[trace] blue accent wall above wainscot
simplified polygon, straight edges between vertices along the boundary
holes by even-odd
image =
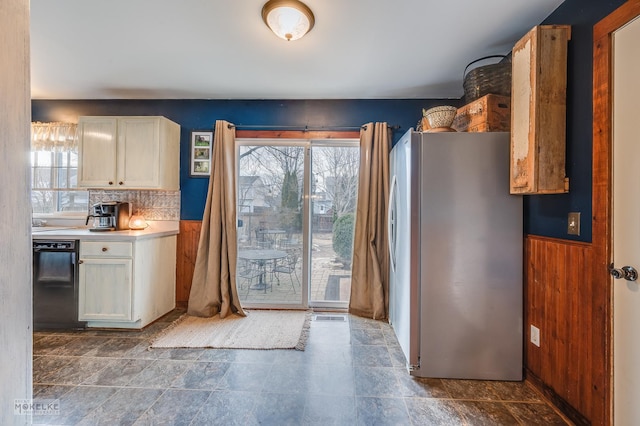
[[[593,62],[593,26],[625,2],[624,0],[565,0],[542,24],[571,24],[571,38],[568,51],[566,169],[569,180],[569,192],[564,194],[524,196],[525,221],[525,233],[530,234],[589,242],[592,238],[592,174],[593,100],[592,94]],[[581,212],[581,236],[567,235],[568,212]]]
[[[367,122],[384,121],[401,127],[394,133],[394,142],[408,129],[415,126],[422,113],[422,108],[446,104],[460,106],[460,100],[410,100],[33,100],[32,105],[32,120],[37,121],[76,121],[79,115],[163,115],[181,125],[181,184],[182,198],[181,219],[201,220],[207,189],[208,179],[188,177],[189,138],[191,130],[211,130],[216,119],[224,119],[239,125],[330,127],[358,126]],[[592,214],[592,62],[593,26],[625,2],[625,0],[566,0],[541,24],[568,24],[572,26],[572,36],[569,44],[568,59],[566,172],[570,180],[570,191],[566,194],[524,196],[524,230],[528,234],[590,242],[592,237],[591,220]],[[581,236],[567,235],[567,216],[569,212],[581,212]]]
[[[180,150],[181,184],[181,220],[202,220],[209,178],[193,178],[189,176],[189,156],[190,134],[192,130],[212,130],[216,120],[223,119],[238,125],[264,126],[268,128],[274,126],[286,126],[307,127],[311,129],[327,127],[357,127],[368,122],[386,122],[390,125],[399,126],[394,132],[394,142],[398,140],[407,129],[414,127],[422,116],[422,109],[440,105],[460,106],[462,101],[455,99],[409,99],[405,100],[32,100],[32,121],[60,121],[77,122],[78,116],[125,115],[158,115],[167,117],[181,126]]]

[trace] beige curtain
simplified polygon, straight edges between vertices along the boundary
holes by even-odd
[[[189,298],[187,314],[196,316],[209,317],[218,314],[223,318],[232,313],[245,314],[241,306],[236,285],[237,240],[236,235],[236,186],[235,127],[224,120],[216,120],[211,172],[194,273]]]
[[[360,135],[360,167],[352,268],[352,278],[349,311],[356,315],[377,319],[386,319],[388,314],[389,257],[387,238],[387,210],[389,198],[389,165],[390,131],[387,123],[369,123],[362,127]]]

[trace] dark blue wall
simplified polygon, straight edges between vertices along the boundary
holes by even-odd
[[[32,101],[32,119],[43,121],[62,120],[81,115],[163,115],[181,125],[181,163],[182,219],[201,220],[206,195],[208,179],[188,178],[189,131],[211,129],[216,119],[225,119],[238,125],[333,127],[356,126],[373,121],[384,121],[401,127],[394,134],[395,141],[421,117],[423,108],[443,104],[459,105],[459,101],[451,100],[287,100],[280,101],[252,100],[241,101],[221,100],[131,100],[39,101]],[[567,173],[570,180],[570,190],[568,194],[525,196],[525,233],[590,242],[592,233],[591,226],[592,207],[591,202],[592,162],[592,35],[593,25],[624,3],[624,0],[567,0],[542,23],[544,24],[571,24],[573,37],[569,43],[567,103]],[[573,211],[582,212],[581,236],[577,237],[566,234],[567,214]]]
[[[592,76],[592,60],[593,26],[622,4],[624,0],[567,0],[546,19],[542,24],[568,24],[572,25],[568,56],[567,119],[567,174],[570,180],[570,189],[568,194],[525,196],[525,233],[590,242],[592,237],[591,221],[592,213]],[[579,237],[567,235],[567,216],[569,212],[581,212],[581,234]]]
[[[208,184],[208,179],[188,177],[190,132],[194,130],[212,130],[216,119],[225,119],[237,125],[267,126],[307,126],[312,129],[326,127],[358,127],[368,122],[384,121],[399,128],[394,131],[394,141],[398,139],[422,117],[422,108],[445,104],[459,106],[459,100],[431,100],[230,100],[33,100],[32,105],[32,121],[74,121],[81,115],[162,115],[181,125],[181,219],[186,220],[198,220],[202,219]]]

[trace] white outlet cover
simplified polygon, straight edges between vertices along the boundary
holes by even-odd
[[[534,325],[530,325],[530,339],[531,343],[532,343],[538,347],[540,347],[540,330],[536,327]]]

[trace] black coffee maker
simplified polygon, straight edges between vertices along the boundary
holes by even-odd
[[[93,204],[91,208],[91,213],[87,216],[86,225],[88,225],[91,218],[93,218],[93,225],[90,231],[112,231],[125,230],[129,229],[129,221],[131,214],[130,203],[126,202],[112,201]]]

